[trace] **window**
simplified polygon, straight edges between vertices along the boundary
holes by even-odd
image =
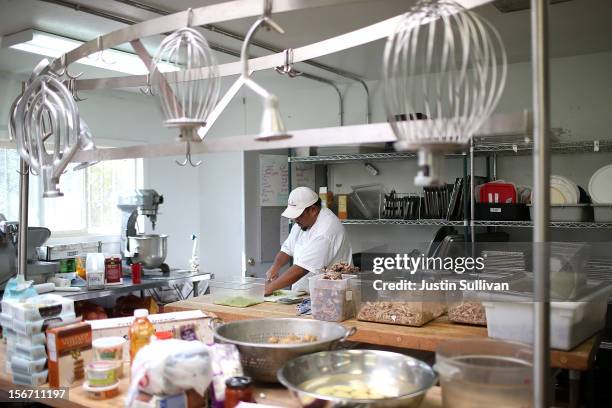
[[[122,214],[116,205],[120,194],[129,194],[142,187],[143,159],[127,159],[99,163],[80,171],[72,171],[71,165],[60,180],[60,190],[64,193],[63,197],[42,199],[42,180],[38,177],[30,177],[30,186],[29,225],[45,225],[56,235],[120,234],[121,220]],[[14,149],[0,149],[0,213],[4,214],[8,220],[17,220],[19,203],[19,174],[14,170],[19,168],[19,156]]]

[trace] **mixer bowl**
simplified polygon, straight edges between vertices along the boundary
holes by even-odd
[[[147,234],[138,234],[140,235],[128,237],[128,248],[131,255],[131,259],[133,263],[141,263],[144,268],[151,269],[159,268],[163,263],[167,255],[167,235]]]

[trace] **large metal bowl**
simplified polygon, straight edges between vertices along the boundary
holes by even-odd
[[[151,269],[159,268],[163,263],[167,255],[167,235],[147,234],[138,234],[140,235],[128,237],[128,247],[131,257],[133,263],[141,263],[144,268]]]
[[[277,371],[288,361],[302,355],[322,351],[331,350],[350,336],[355,333],[356,329],[346,329],[340,324],[329,322],[296,318],[264,318],[266,319],[243,320],[223,324],[219,319],[210,320],[215,342],[234,344],[238,347],[241,356],[241,360],[245,373],[257,380],[265,382],[277,382]],[[308,343],[290,344],[275,344],[267,342],[270,336],[283,337],[294,334],[298,336],[309,335],[316,336],[317,341]]]
[[[420,406],[428,389],[436,383],[437,379],[435,372],[428,364],[417,359],[397,353],[373,350],[337,350],[328,352],[321,352],[299,357],[288,362],[278,373],[279,382],[289,389],[303,407],[405,407],[414,408]],[[355,386],[356,383],[366,385],[384,394],[394,396],[380,399],[357,399],[332,397],[316,393],[323,386]]]

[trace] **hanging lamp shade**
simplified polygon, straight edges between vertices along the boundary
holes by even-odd
[[[416,185],[434,185],[444,183],[440,170],[443,154],[466,149],[471,138],[496,107],[505,85],[507,66],[506,53],[500,36],[492,25],[477,14],[450,0],[421,0],[401,18],[394,33],[388,38],[384,52],[383,71],[383,93],[387,117],[398,140],[395,145],[396,149],[418,151],[419,172],[415,179]]]
[[[207,41],[201,33],[192,28],[187,27],[178,30],[166,37],[162,42],[151,63],[150,69],[153,92],[158,95],[164,117],[164,125],[168,127],[177,127],[181,128],[180,139],[186,141],[201,141],[197,133],[198,128],[206,125],[206,119],[216,105],[219,96],[220,84],[218,69],[215,57]]]

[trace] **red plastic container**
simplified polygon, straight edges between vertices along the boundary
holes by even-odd
[[[516,188],[513,183],[495,182],[490,182],[482,185],[479,191],[480,203],[489,203],[512,204],[517,202]]]

